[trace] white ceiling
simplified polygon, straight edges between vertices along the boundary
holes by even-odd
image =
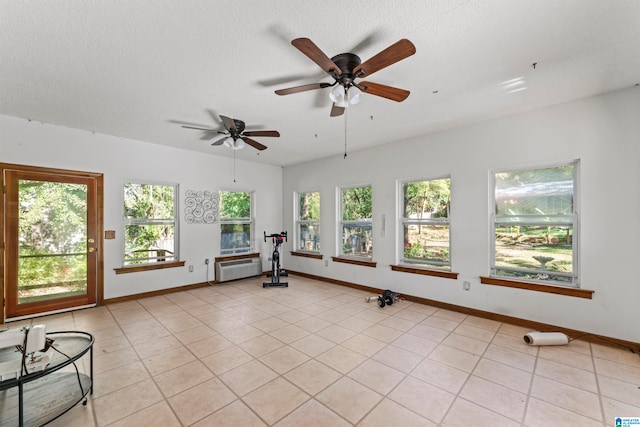
[[[308,37],[330,57],[343,52],[357,53],[364,61],[403,37],[415,44],[416,54],[374,74],[366,80],[411,90],[411,95],[402,104],[367,94],[362,103],[348,109],[346,137],[350,151],[452,128],[489,119],[640,84],[640,0],[371,0],[364,2],[293,0],[127,0],[0,0],[0,114],[191,150],[229,156],[232,150],[201,139],[203,132],[181,128],[181,123],[218,128],[218,114],[246,121],[248,129],[277,129],[281,138],[254,138],[270,148],[260,153],[251,148],[237,151],[238,158],[278,165],[289,165],[343,153],[345,140],[345,118],[329,118],[328,89],[278,96],[273,90],[332,79],[290,43],[293,38]],[[524,81],[513,86],[504,85],[515,78]]]

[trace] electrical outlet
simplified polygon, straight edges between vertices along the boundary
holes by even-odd
[[[325,267],[328,267],[328,260],[325,260]]]
[[[469,291],[471,286],[470,282],[468,281],[464,281],[463,284],[463,288],[465,291]]]
[[[188,268],[189,272],[193,272],[194,271],[194,267],[193,265],[189,265]]]
[[[209,258],[205,258],[205,264],[208,265],[209,263]]]

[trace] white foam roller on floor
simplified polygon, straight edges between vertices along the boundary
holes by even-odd
[[[524,339],[525,343],[535,346],[548,345],[564,345],[568,344],[569,340],[568,336],[566,334],[559,332],[530,332],[524,335]]]

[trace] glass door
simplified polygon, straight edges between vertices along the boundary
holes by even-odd
[[[81,306],[96,304],[98,249],[97,186],[96,177],[43,173],[5,169],[6,192],[5,197],[6,253],[6,300],[5,315],[8,319]]]

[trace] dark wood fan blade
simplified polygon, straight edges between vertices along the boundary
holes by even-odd
[[[272,130],[261,130],[259,131],[247,131],[242,134],[243,136],[256,137],[280,137],[280,133],[278,131]]]
[[[250,145],[256,149],[261,151],[267,149],[267,147],[254,140],[247,137],[241,136],[240,138],[246,143],[249,145]]]
[[[211,144],[213,146],[217,146],[222,145],[225,140],[225,139],[229,138],[226,136],[216,141]]]
[[[409,96],[410,92],[407,90],[402,89],[371,82],[363,81],[358,83],[358,87],[362,90],[362,92],[382,97],[399,102],[403,101]]]
[[[332,108],[330,113],[330,117],[335,117],[340,116],[344,114],[345,109],[344,107],[340,107],[333,103]]]
[[[354,73],[357,77],[368,76],[386,67],[415,54],[416,49],[412,42],[406,39],[402,39],[397,42],[358,66],[354,69]]]
[[[303,85],[284,89],[275,90],[275,93],[279,95],[286,95],[305,91],[326,88],[332,85],[329,83],[314,83],[312,84]]]
[[[220,115],[220,117],[222,120],[226,129],[234,134],[238,132],[237,131],[234,120],[228,117]]]
[[[340,68],[308,38],[299,38],[294,40],[290,43],[298,49],[318,65],[326,72],[330,74],[334,72],[338,75],[342,74]]]

